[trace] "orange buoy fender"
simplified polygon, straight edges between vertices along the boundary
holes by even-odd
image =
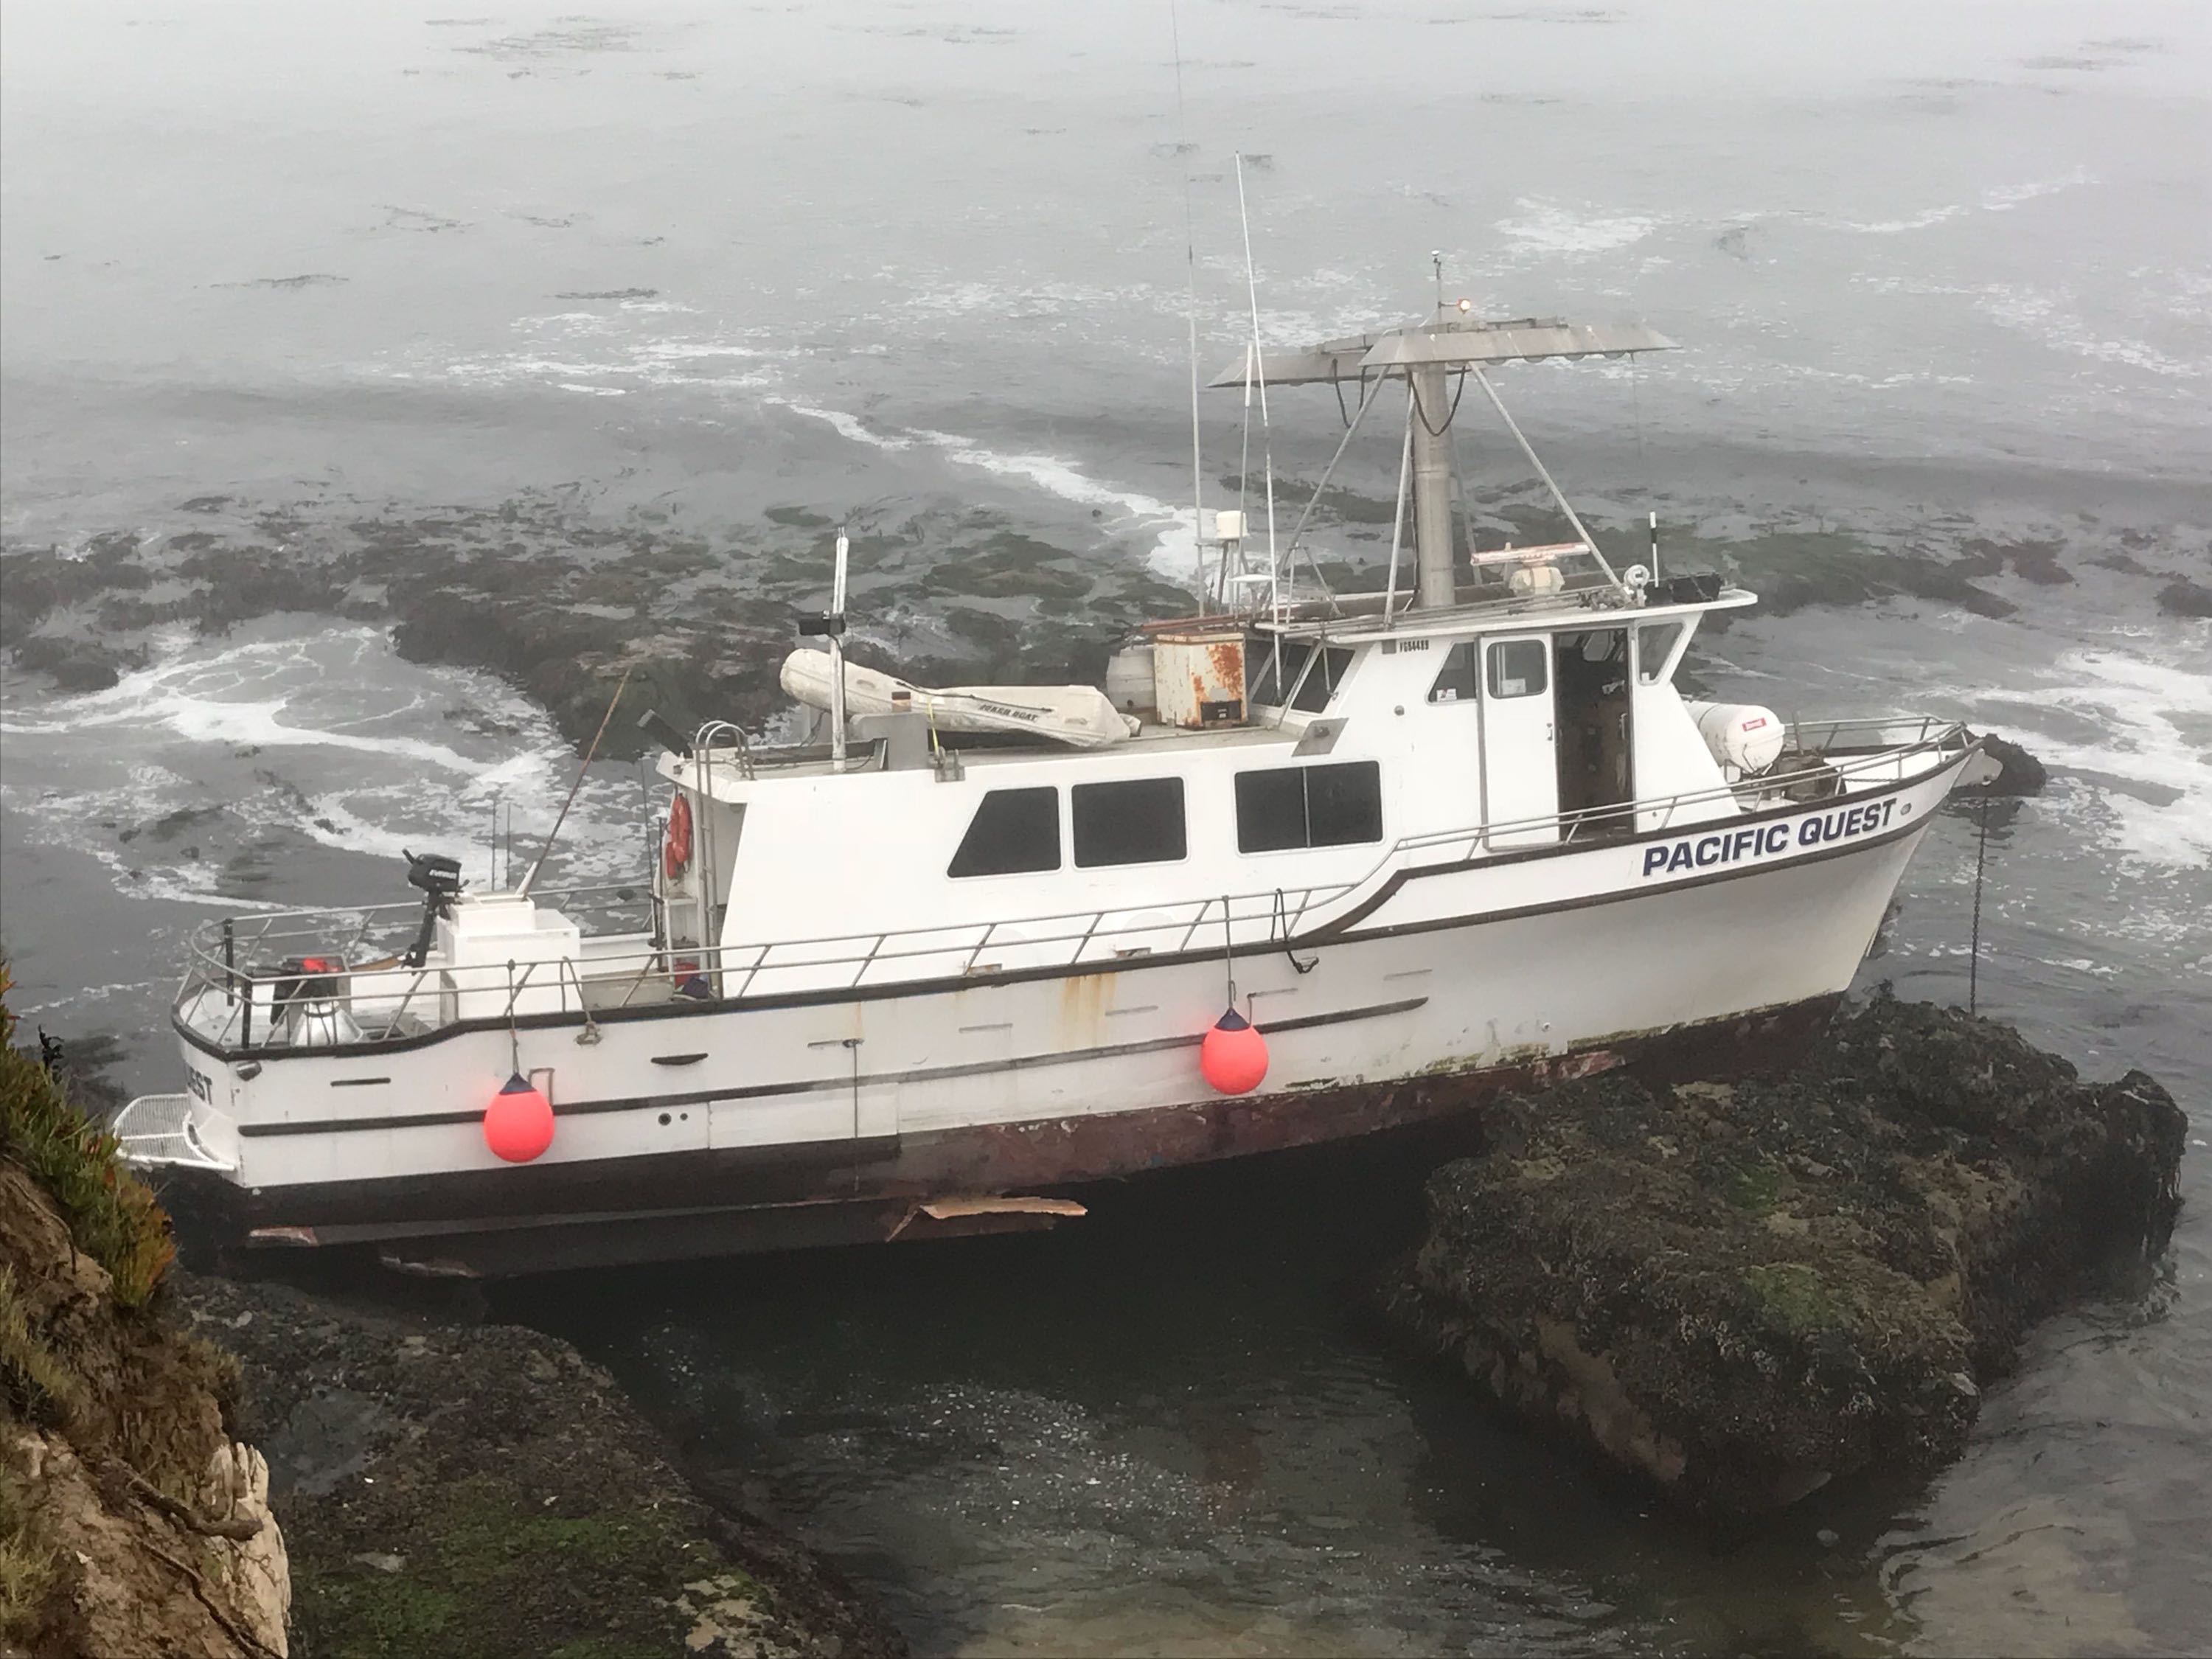
[[[501,1159],[512,1163],[526,1163],[540,1156],[551,1145],[555,1132],[554,1115],[546,1096],[520,1074],[516,1074],[495,1095],[485,1113],[482,1127],[488,1147]]]
[[[1224,1094],[1240,1095],[1251,1091],[1265,1079],[1268,1066],[1267,1049],[1263,1036],[1232,1008],[1225,1012],[1205,1035],[1200,1048],[1200,1070],[1207,1084]]]
[[[663,848],[664,876],[672,880],[680,877],[690,860],[692,843],[692,812],[686,795],[679,791],[674,797],[667,821]]]

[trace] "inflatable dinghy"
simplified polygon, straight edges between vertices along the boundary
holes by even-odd
[[[939,732],[1024,733],[1083,749],[1103,748],[1137,735],[1141,723],[1117,711],[1103,691],[1092,686],[969,686],[938,690],[919,687],[878,672],[847,663],[844,667],[847,718],[897,712],[896,693],[906,693],[912,710],[927,714]],[[832,659],[827,652],[803,647],[792,652],[781,668],[781,684],[788,696],[808,708],[828,712],[831,704]]]

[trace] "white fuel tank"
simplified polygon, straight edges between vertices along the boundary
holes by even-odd
[[[1711,753],[1723,768],[1739,777],[1765,772],[1778,757],[1785,743],[1785,727],[1773,711],[1760,706],[1689,702],[1686,705]]]

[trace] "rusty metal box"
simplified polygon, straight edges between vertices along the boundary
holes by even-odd
[[[1158,717],[1162,724],[1189,729],[1241,722],[1245,717],[1245,637],[1241,626],[1194,626],[1159,632],[1152,635],[1154,679]]]

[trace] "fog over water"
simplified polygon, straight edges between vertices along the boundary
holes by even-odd
[[[1595,4],[846,4],[763,9],[76,5],[18,0],[0,14],[0,562],[32,550],[250,534],[282,513],[302,562],[416,518],[550,502],[577,531],[684,533],[739,570],[795,511],[912,532],[945,574],[928,593],[875,593],[920,629],[962,603],[962,538],[983,521],[1099,567],[1190,570],[1185,245],[1193,245],[1203,368],[1233,360],[1249,326],[1232,156],[1244,151],[1262,333],[1279,345],[1401,321],[1431,303],[1431,250],[1480,313],[1649,322],[1685,348],[1637,363],[1510,367],[1499,385],[1569,492],[1607,525],[1656,509],[1688,555],[1788,531],[1857,552],[1949,560],[1972,544],[2047,547],[2063,580],[2002,561],[1976,580],[2002,607],[1905,597],[1759,613],[1698,644],[1703,682],[1796,715],[1902,708],[1967,717],[2021,738],[2053,769],[2047,793],[1991,818],[1984,1002],[2096,1077],[2150,1069],[2193,1115],[2180,1231],[2143,1282],[2050,1322],[1988,1401],[1969,1457],[1925,1491],[1805,1507],[1725,1552],[1479,1410],[1456,1380],[1378,1352],[1343,1314],[1346,1280],[1385,1245],[1409,1172],[1387,1156],[1164,1182],[1054,1237],[594,1279],[510,1300],[608,1361],[727,1480],[847,1564],[930,1650],[1032,1653],[1842,1650],[2178,1651],[2212,1631],[2212,635],[2156,598],[2212,563],[2212,21],[2185,0],[1793,7],[1688,0]],[[480,879],[496,801],[527,857],[565,791],[574,754],[544,708],[477,669],[401,657],[364,592],[343,619],[242,592],[228,632],[151,625],[116,685],[70,695],[21,668],[0,677],[0,927],[30,1023],[116,1042],[120,1082],[170,1085],[162,1011],[183,929],[227,907],[400,898],[399,846],[462,852]],[[1974,825],[1946,815],[1923,844],[1863,981],[1962,1001]],[[601,765],[568,833],[567,872],[616,878],[641,867],[635,775]],[[1276,395],[1278,466],[1310,481],[1340,429],[1325,389]],[[1209,504],[1237,468],[1237,398],[1206,405]],[[1392,432],[1354,447],[1344,482],[1386,497],[1398,453]],[[1506,444],[1469,428],[1474,488],[1519,476]],[[1376,527],[1322,515],[1330,556],[1373,559]],[[100,629],[88,605],[40,623],[54,636]]]

